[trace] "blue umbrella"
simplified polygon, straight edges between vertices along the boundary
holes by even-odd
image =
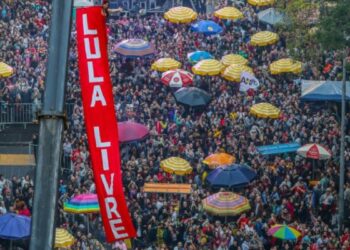
[[[194,64],[202,60],[209,59],[214,59],[214,58],[209,52],[203,51],[197,51],[189,53],[187,55],[188,60],[193,64]]]
[[[256,172],[249,167],[244,165],[236,164],[231,165],[223,166],[217,168],[210,173],[207,177],[207,181],[212,187],[219,188],[223,187],[232,188],[236,188],[243,187],[249,184],[256,176]]]
[[[31,219],[28,217],[20,215],[17,215],[13,213],[7,213],[7,214],[0,216],[0,238],[12,240],[24,239],[30,237],[30,233]]]
[[[191,31],[195,32],[202,33],[205,35],[215,35],[220,33],[223,31],[222,27],[213,21],[205,20],[203,20],[191,25]]]

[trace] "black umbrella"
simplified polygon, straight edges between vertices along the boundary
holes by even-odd
[[[191,107],[205,106],[206,105],[210,102],[211,98],[210,94],[203,90],[195,87],[189,87],[185,88],[185,87],[176,91],[174,94],[177,101],[178,102],[182,104],[187,105]]]

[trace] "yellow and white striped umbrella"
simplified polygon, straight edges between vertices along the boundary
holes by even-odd
[[[229,66],[233,64],[237,64],[246,65],[248,62],[249,61],[242,56],[238,54],[229,54],[222,57],[221,62],[224,66]]]
[[[56,228],[56,232],[55,243],[54,247],[57,248],[64,248],[69,247],[73,245],[75,241],[75,239],[67,230],[60,228]]]
[[[212,76],[220,74],[220,73],[224,67],[220,62],[214,59],[206,59],[200,61],[192,67],[192,69],[193,73],[197,75],[208,76]]]
[[[243,18],[243,13],[236,8],[234,7],[225,7],[220,9],[216,11],[215,10],[214,16],[219,17],[217,18],[225,19],[236,20],[242,18]]]
[[[248,3],[254,6],[266,6],[274,4],[275,0],[248,0]]]
[[[271,63],[269,67],[271,74],[276,74],[287,73],[300,74],[302,71],[302,63],[289,58],[284,58]]]
[[[159,59],[151,65],[151,69],[154,70],[161,71],[159,72],[164,72],[170,70],[177,69],[181,67],[181,63],[175,60],[176,59],[168,58],[161,58]]]
[[[253,70],[249,66],[238,64],[233,64],[226,68],[222,74],[222,77],[229,81],[238,82],[240,82],[241,75],[243,72],[247,72],[253,74]]]
[[[267,103],[261,103],[253,105],[250,109],[250,114],[254,115],[259,118],[271,118],[276,119],[280,117],[280,109],[279,109],[271,104]]]
[[[189,23],[197,19],[198,14],[193,10],[191,8],[180,6],[176,7],[174,7],[165,12],[164,17],[167,20],[173,23]]]
[[[12,75],[13,73],[13,68],[6,64],[7,63],[1,62],[0,63],[0,77],[8,77]]]
[[[274,44],[279,40],[279,36],[276,33],[268,31],[262,31],[252,35],[250,43],[254,46],[265,46]]]
[[[192,167],[191,167],[189,162],[179,157],[171,157],[161,161],[160,165],[163,170],[168,173],[179,175],[183,175],[190,174],[192,171]]]

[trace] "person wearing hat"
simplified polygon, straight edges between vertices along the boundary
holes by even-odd
[[[122,8],[112,9],[109,8],[109,0],[103,0],[102,7],[102,15],[107,17],[107,19],[109,15],[115,13],[119,13],[123,11],[123,9]]]

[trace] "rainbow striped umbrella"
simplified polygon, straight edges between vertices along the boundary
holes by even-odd
[[[278,224],[274,224],[268,231],[268,235],[284,240],[294,240],[298,239],[301,235],[301,233],[297,230],[292,227],[286,225]]]
[[[116,44],[115,49],[116,52],[121,55],[128,58],[143,57],[152,56],[155,52],[153,45],[146,41],[141,39],[126,39]]]
[[[203,200],[202,199],[203,209],[209,213],[219,216],[234,216],[246,211],[250,209],[251,208],[248,199],[232,192],[219,192],[210,196],[209,196]]]
[[[79,214],[86,213],[95,213],[100,211],[98,201],[97,195],[95,194],[82,194],[76,196],[69,201],[64,203],[64,211],[72,213],[81,213]]]

